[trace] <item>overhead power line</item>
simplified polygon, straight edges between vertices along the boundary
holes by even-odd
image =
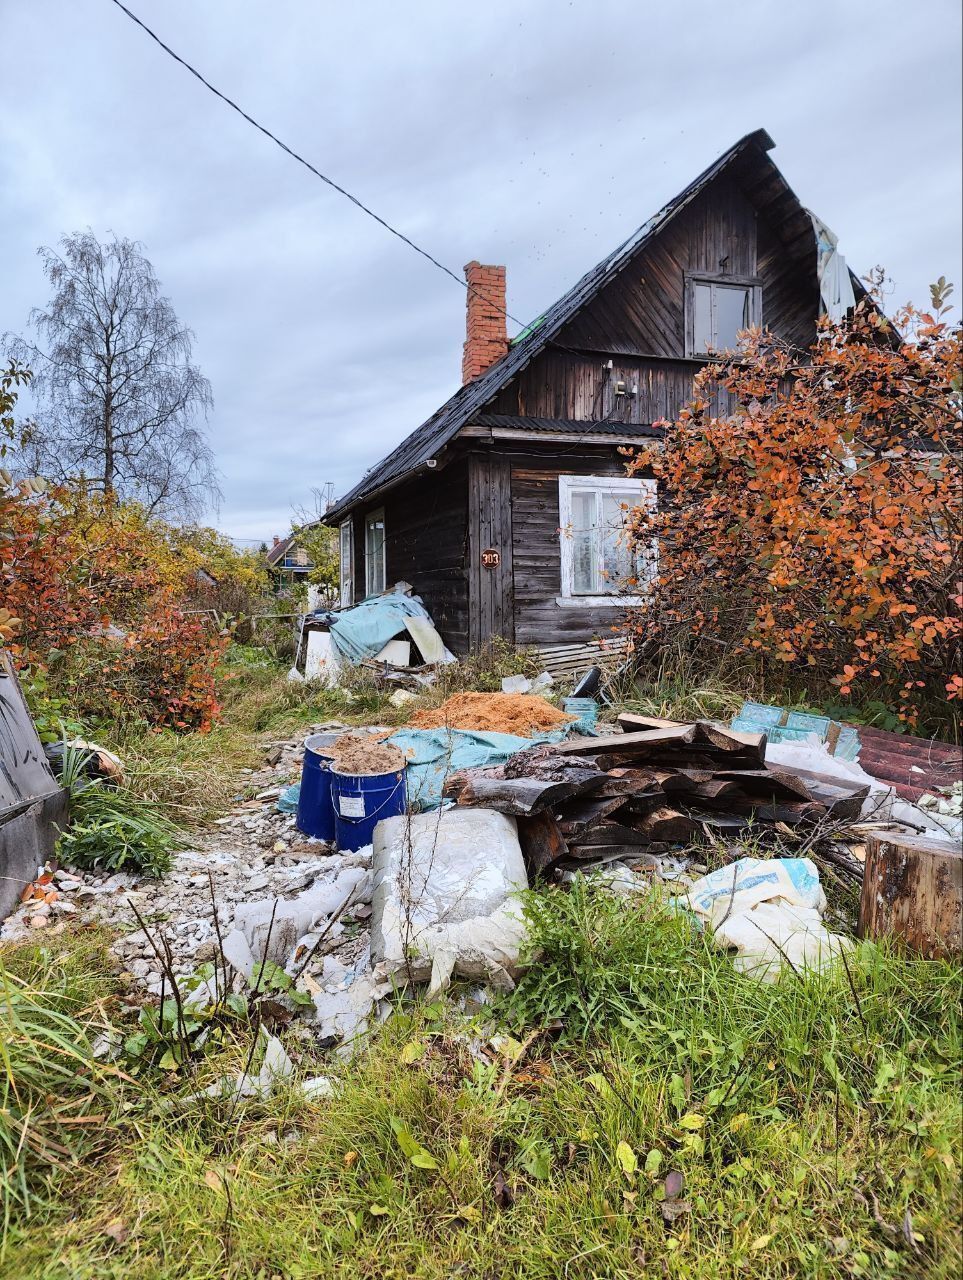
[[[207,89],[281,149],[331,188],[343,196],[369,217],[469,292],[483,299],[508,319],[524,328],[525,323],[512,315],[495,300],[473,286],[377,213],[349,191],[320,170],[247,112],[232,99],[207,80],[202,74],[161,39],[146,23],[119,0],[111,0],[126,16],[146,33],[162,50],[183,67]]]

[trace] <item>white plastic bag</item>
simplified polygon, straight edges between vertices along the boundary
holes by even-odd
[[[735,950],[734,967],[741,973],[772,982],[785,964],[799,972],[826,967],[836,959],[849,941],[830,933],[821,920],[827,903],[814,862],[795,858],[762,860],[746,857],[701,878],[689,889],[688,907],[712,927],[714,944],[721,949]]]
[[[469,978],[487,980],[507,990],[513,986],[524,929],[517,892],[527,887],[527,878],[514,820],[491,810],[468,808],[389,818],[376,826],[374,838],[371,949],[377,979],[399,974],[411,981],[429,980],[432,995],[447,986],[453,973]]]

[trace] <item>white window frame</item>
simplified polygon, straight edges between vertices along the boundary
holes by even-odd
[[[351,607],[354,603],[354,558],[353,535],[353,519],[349,517],[339,525],[339,547],[340,607],[345,608]]]
[[[657,482],[651,479],[587,475],[560,475],[559,480],[559,498],[561,566],[561,593],[556,599],[556,604],[562,607],[613,607],[620,608],[645,603],[645,594],[622,595],[616,594],[594,595],[578,594],[574,593],[574,568],[572,528],[572,496],[574,492],[584,490],[623,494],[627,505],[633,507],[656,502]],[[646,565],[650,579],[655,576],[657,562],[654,550]]]
[[[365,597],[380,594],[386,589],[386,534],[384,514],[384,508],[379,508],[365,513],[364,528]],[[382,532],[380,562],[380,585],[375,581],[374,572],[376,565],[374,558],[369,549],[369,528],[380,521]]]

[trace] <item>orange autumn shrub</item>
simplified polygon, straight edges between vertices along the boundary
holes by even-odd
[[[108,500],[96,502],[65,487],[46,490],[0,476],[0,508],[6,525],[0,551],[0,606],[14,622],[4,628],[4,639],[20,669],[48,677],[76,714],[92,721],[122,718],[142,720],[156,727],[207,730],[220,712],[215,693],[215,672],[227,640],[208,615],[187,613],[182,596],[193,576],[177,569],[178,559],[170,554],[168,529]]]
[[[675,422],[665,423],[664,446],[639,452],[628,464],[633,473],[650,466],[659,482],[659,510],[633,512],[633,539],[640,552],[658,547],[650,594],[627,624],[645,644],[724,642],[736,653],[756,655],[758,667],[791,673],[798,688],[884,702],[908,725],[947,723],[946,702],[961,697],[961,526],[963,495],[961,468],[961,330],[946,320],[948,286],[941,280],[928,313],[906,306],[889,323],[868,299],[840,326],[824,321],[809,353],[795,350],[766,332],[750,331],[740,352],[707,365],[696,378],[694,399]]]

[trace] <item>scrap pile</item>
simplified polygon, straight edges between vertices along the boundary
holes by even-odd
[[[711,722],[678,724],[625,714],[618,718],[621,732],[607,737],[581,737],[529,747],[498,767],[465,770],[449,776],[444,793],[458,805],[491,809],[517,817],[520,840],[531,876],[588,862],[626,861],[713,833],[722,838],[766,826],[783,831],[812,826],[827,816],[840,823],[857,819],[869,788],[784,768],[765,766],[765,734],[737,732]]]

